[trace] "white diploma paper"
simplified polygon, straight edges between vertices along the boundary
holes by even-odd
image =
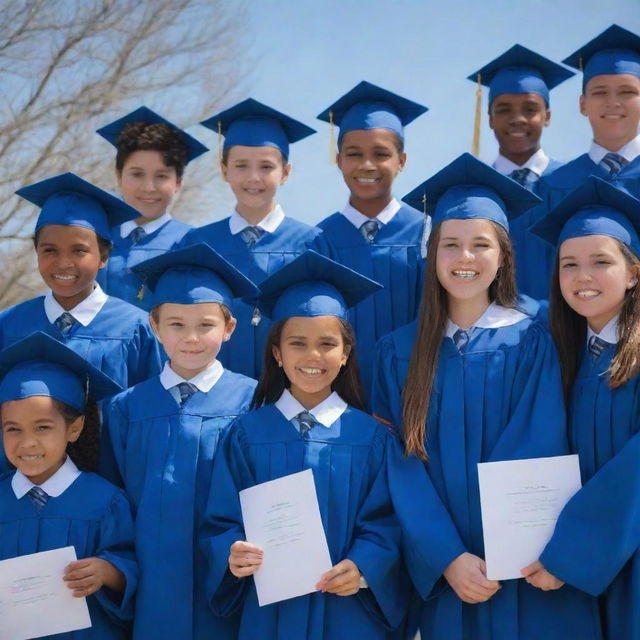
[[[306,470],[240,491],[240,499],[246,537],[247,541],[260,547],[264,552],[262,565],[254,575],[259,605],[262,606],[313,592],[322,574],[331,568],[332,564],[321,519],[312,471]]]
[[[70,546],[64,548],[13,558],[0,562],[0,637],[15,640],[21,640],[72,631],[91,627],[91,622],[85,598],[74,598],[71,591],[63,581],[64,570],[69,563],[77,560],[74,548]]]
[[[558,516],[566,503],[581,487],[580,471],[577,455],[485,463],[478,464],[479,481],[487,578],[491,580],[501,580],[521,578],[521,569],[537,560],[553,533]]]

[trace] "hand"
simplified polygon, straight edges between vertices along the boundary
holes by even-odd
[[[72,590],[74,597],[86,597],[96,592],[105,585],[114,591],[120,593],[125,590],[126,580],[122,572],[109,562],[101,558],[91,557],[72,562],[66,567],[63,579]]]
[[[230,554],[228,560],[230,572],[236,577],[241,578],[249,576],[255,573],[260,567],[263,561],[263,551],[258,547],[245,541],[235,541],[230,548]]]
[[[535,562],[522,569],[521,573],[528,583],[544,591],[556,590],[562,587],[565,583],[549,573],[539,561],[535,561]]]
[[[465,552],[456,558],[447,568],[443,574],[449,584],[461,600],[471,604],[484,602],[490,599],[501,587],[499,582],[486,580],[486,566],[484,560],[472,554]]]
[[[358,568],[354,562],[348,559],[344,559],[327,572],[322,575],[316,587],[320,591],[327,593],[332,593],[336,595],[345,596],[353,595],[359,591],[361,574]]]

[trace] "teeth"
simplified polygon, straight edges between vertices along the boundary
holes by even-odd
[[[594,290],[582,290],[584,291],[580,291],[576,292],[579,297],[584,298],[591,298],[596,296],[599,295],[599,292]]]
[[[613,120],[618,120],[623,118],[623,116],[618,114],[619,115],[615,115],[611,114],[613,115],[607,115],[603,116],[605,120],[606,119]]]
[[[318,368],[300,367],[299,366],[299,370],[304,373],[308,374],[317,375],[322,373],[322,370]]]
[[[30,456],[21,456],[21,459],[27,461],[31,461],[40,459],[44,456],[38,455],[34,455]]]
[[[360,183],[369,184],[375,183],[377,179],[375,178],[356,178],[356,181]]]
[[[454,276],[459,277],[465,279],[470,279],[475,278],[478,274],[478,272],[469,270],[457,270],[453,271]]]
[[[53,277],[54,279],[65,280],[71,280],[75,279],[76,276],[72,275],[56,274],[54,274]]]

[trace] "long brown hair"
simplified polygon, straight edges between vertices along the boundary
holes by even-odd
[[[618,323],[618,341],[615,354],[607,372],[610,389],[616,389],[640,373],[640,294],[637,281],[640,277],[640,259],[625,243],[616,240],[619,249],[636,282],[634,286],[626,291]],[[551,286],[549,316],[550,326],[559,354],[565,396],[568,398],[574,383],[578,367],[579,355],[583,349],[587,333],[587,320],[572,309],[562,296],[559,283],[559,252],[558,252]]]
[[[287,318],[274,324],[270,330],[266,340],[262,373],[252,399],[251,408],[257,408],[277,401],[285,389],[290,387],[290,382],[283,369],[278,364],[273,354],[273,346],[280,347],[282,332]],[[350,349],[346,364],[340,370],[331,386],[332,390],[336,392],[350,405],[361,410],[365,410],[362,388],[359,376],[358,367],[355,350],[355,338],[353,330],[350,324],[341,318],[336,318],[339,324],[345,348]]]
[[[417,334],[412,353],[408,373],[402,394],[403,412],[403,425],[406,455],[417,454],[421,459],[427,460],[426,442],[427,428],[426,424],[436,372],[439,354],[448,318],[447,292],[438,280],[436,270],[436,260],[442,222],[434,227],[429,240],[426,261],[426,273],[418,321]],[[489,299],[504,307],[514,307],[517,296],[513,253],[509,235],[503,227],[490,221],[494,229],[501,252],[502,264],[489,288]]]

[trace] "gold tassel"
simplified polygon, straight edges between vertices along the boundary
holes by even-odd
[[[578,62],[579,71],[582,73],[584,72],[583,65],[583,61],[582,56],[579,56],[578,61]]]
[[[333,113],[330,109],[329,114],[330,134],[330,138],[329,147],[330,145],[329,154],[329,164],[336,164],[336,149],[335,130],[335,126],[333,118]]]
[[[223,155],[222,148],[222,124],[219,119],[217,127],[218,141],[217,153],[218,163],[221,164]]]
[[[482,99],[482,91],[481,76],[479,73],[476,92],[476,101],[475,116],[472,149],[472,154],[477,157],[479,156],[480,148],[481,113]]]
[[[144,296],[144,291],[145,287],[143,282],[137,294],[137,299],[142,300]]]

